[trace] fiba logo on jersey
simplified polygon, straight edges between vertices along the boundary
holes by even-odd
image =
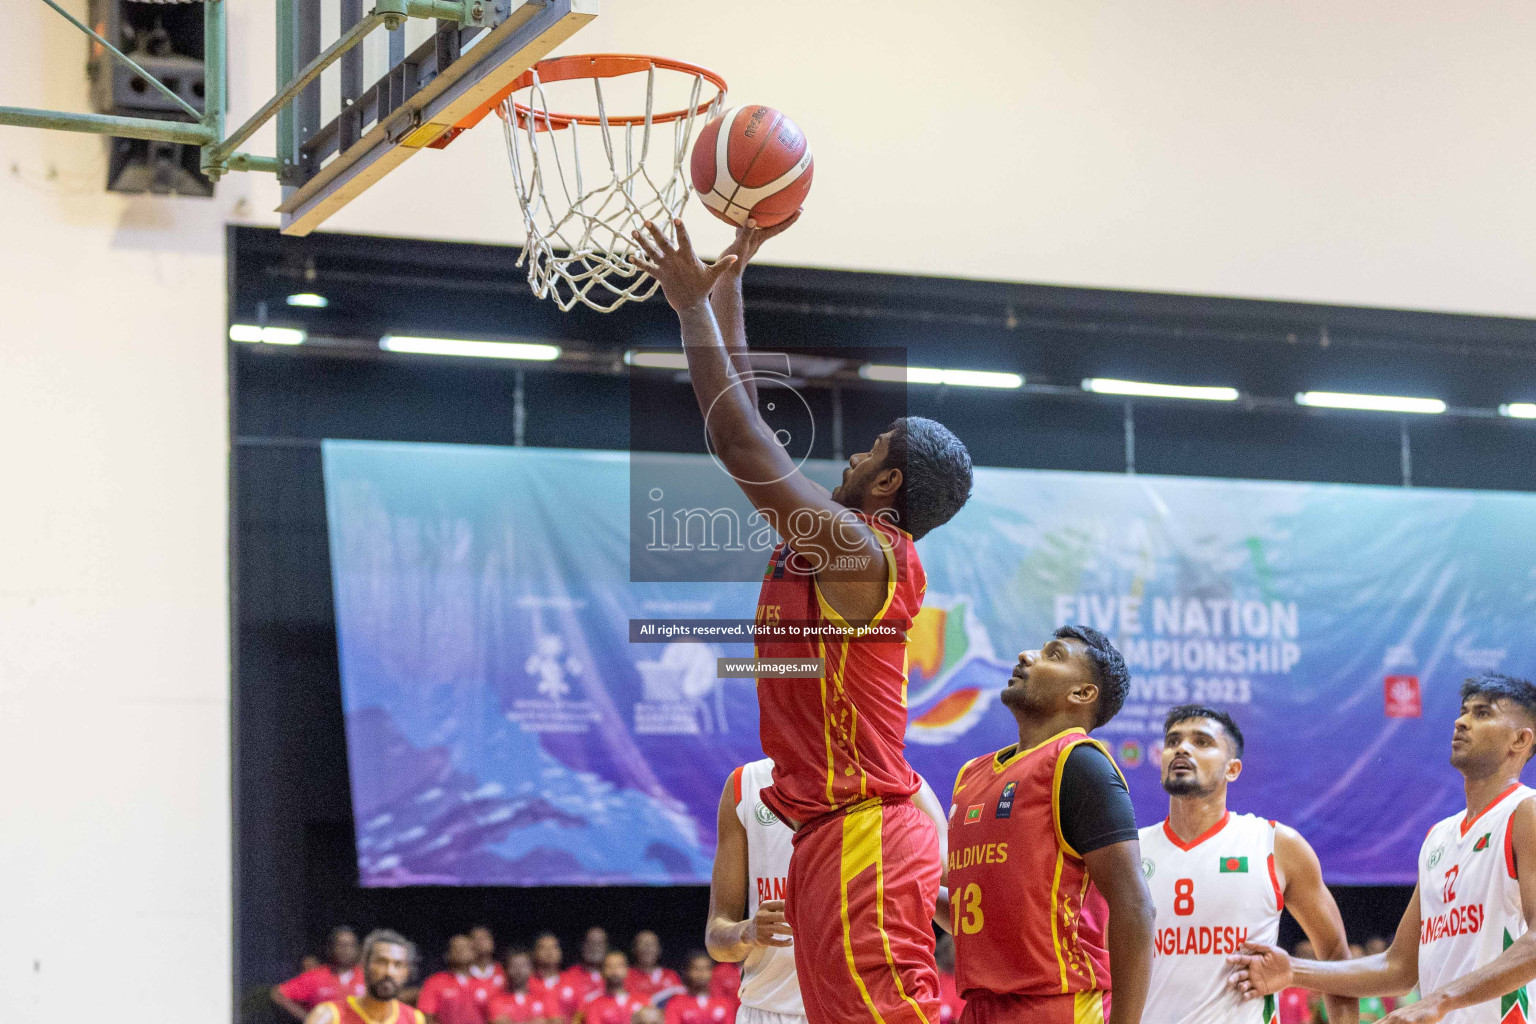
[[[765,827],[779,822],[778,816],[759,799],[754,808],[754,814],[758,822]]]

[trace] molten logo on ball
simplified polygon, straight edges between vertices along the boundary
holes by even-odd
[[[803,134],[791,120],[772,108],[754,105],[729,109],[702,129],[694,145],[691,161],[691,180],[703,203],[719,218],[737,226],[753,218],[759,227],[770,227],[790,217],[801,207],[813,178],[813,159]]]

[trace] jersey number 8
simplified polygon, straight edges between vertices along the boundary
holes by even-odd
[[[1187,916],[1193,914],[1194,910],[1193,891],[1193,880],[1189,878],[1181,878],[1176,881],[1174,888],[1175,899],[1173,904],[1174,914],[1181,916]]]

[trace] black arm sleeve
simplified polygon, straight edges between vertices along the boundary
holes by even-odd
[[[1134,812],[1127,788],[1119,773],[1103,752],[1093,745],[1085,743],[1073,748],[1068,755],[1061,779],[1058,800],[1061,831],[1066,842],[1081,855],[1113,844],[1138,838]]]

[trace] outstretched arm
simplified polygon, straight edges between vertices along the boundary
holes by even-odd
[[[780,900],[762,901],[752,919],[745,917],[749,879],[747,832],[735,814],[734,775],[726,781],[717,810],[717,846],[710,889],[710,902],[705,939],[709,954],[719,962],[738,962],[744,960],[755,946],[787,947],[791,944],[790,929],[785,921],[784,902]]]
[[[737,259],[717,280],[710,294],[710,302],[716,316],[726,349],[738,374],[743,376],[745,389],[754,408],[758,408],[758,397],[755,380],[750,373],[742,291],[742,278],[745,268],[764,242],[790,228],[801,216],[798,212],[786,220],[769,228],[758,228],[755,221],[750,219],[738,229],[732,244],[721,255],[733,255]]]
[[[868,623],[884,604],[887,569],[883,550],[872,529],[803,475],[763,419],[736,376],[709,297],[720,278],[738,260],[730,253],[708,266],[696,256],[685,226],[678,220],[675,246],[653,223],[634,236],[646,256],[635,261],[660,282],[667,299],[678,316],[691,383],[717,458],[768,522],[808,563],[808,568],[824,582],[845,585],[826,595],[843,618],[853,624]]]
[[[1511,815],[1511,849],[1514,859],[1512,869],[1519,881],[1520,895],[1527,931],[1487,964],[1450,982],[1444,988],[1425,994],[1421,1001],[1396,1011],[1383,1020],[1382,1024],[1434,1024],[1450,1012],[1500,998],[1536,979],[1536,914],[1536,801],[1526,800]]]
[[[1391,945],[1384,953],[1358,959],[1338,961],[1318,961],[1294,959],[1277,947],[1245,942],[1241,952],[1227,958],[1235,966],[1228,984],[1246,1000],[1259,998],[1293,985],[1328,994],[1358,998],[1370,996],[1394,996],[1406,993],[1418,980],[1417,950],[1421,917],[1417,886],[1399,925]]]
[[[1313,850],[1299,832],[1282,824],[1276,830],[1274,855],[1279,876],[1283,879],[1284,904],[1300,925],[1321,960],[1338,961],[1349,958],[1347,935],[1336,902],[1323,880],[1320,864]],[[1340,996],[1326,996],[1328,1024],[1356,1024],[1359,1017],[1358,1000]]]

